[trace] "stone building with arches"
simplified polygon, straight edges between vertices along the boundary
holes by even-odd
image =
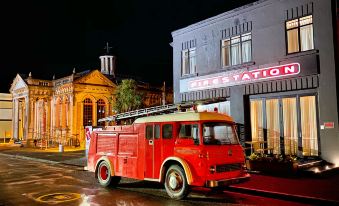
[[[74,69],[72,74],[58,79],[48,80],[33,78],[31,72],[28,76],[21,74],[17,74],[10,88],[10,92],[13,96],[13,109],[12,134],[13,138],[23,140],[29,147],[35,139],[41,140],[41,144],[50,146],[58,144],[84,146],[85,142],[84,126],[105,126],[105,122],[98,122],[98,119],[112,115],[112,106],[114,103],[114,92],[116,88],[117,79],[115,73],[114,56],[106,55],[100,57],[101,61],[101,71],[97,70],[89,70],[78,73],[76,73]],[[145,93],[145,106],[153,106],[162,104],[163,90],[161,87],[152,87],[148,84],[140,84],[139,88]],[[167,102],[172,102],[173,96],[171,92],[167,92],[165,96]]]

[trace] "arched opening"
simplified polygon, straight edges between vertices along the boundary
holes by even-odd
[[[97,102],[97,120],[98,120],[105,117],[105,111],[106,113],[105,109],[106,105],[104,100],[100,99]],[[97,122],[97,125],[100,126],[105,126],[105,122]]]
[[[91,99],[87,98],[84,100],[83,115],[83,126],[91,126],[93,122],[92,123],[93,113],[93,103]]]

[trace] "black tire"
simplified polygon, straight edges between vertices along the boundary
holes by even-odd
[[[116,176],[112,176],[111,173],[110,165],[105,161],[101,161],[98,167],[97,173],[97,177],[100,184],[102,186],[106,187],[111,186],[115,187],[120,182],[121,178],[121,177]]]
[[[188,185],[186,176],[184,171],[183,168],[177,165],[173,165],[171,166],[170,166],[166,173],[165,181],[164,183],[167,194],[173,199],[179,200],[183,199],[188,195],[189,191],[189,187]]]

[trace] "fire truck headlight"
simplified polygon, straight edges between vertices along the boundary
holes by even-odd
[[[216,169],[215,166],[211,166],[210,168],[210,172],[211,174],[215,173]]]

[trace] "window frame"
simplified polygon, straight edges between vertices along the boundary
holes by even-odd
[[[162,124],[162,128],[161,131],[162,129],[161,134],[163,139],[172,139],[173,137],[173,130],[174,132],[173,128],[174,130],[173,124]],[[171,136],[169,137],[165,136],[164,134],[165,130],[169,129],[165,127],[167,126],[170,126],[171,130],[171,134],[170,132]]]
[[[93,113],[94,107],[92,99],[88,98],[85,98],[83,102],[83,126],[93,126]],[[86,119],[88,121],[87,123],[89,124],[86,124]],[[89,100],[90,102],[86,101]]]
[[[310,51],[315,49],[314,46],[314,30],[313,23],[314,25],[313,18],[313,14],[307,14],[309,15],[304,15],[293,19],[285,20],[285,43],[286,55],[296,54],[297,53]],[[311,49],[306,50],[302,51],[301,48],[301,37],[300,32],[302,27],[305,27],[310,25],[312,25],[312,29],[313,35],[312,33],[313,39],[312,38],[313,44],[313,48]],[[298,38],[297,36],[298,42],[298,51],[289,53],[288,50],[288,44],[289,46],[288,37],[288,31],[295,30],[293,29],[297,29],[298,33]],[[304,18],[305,17],[309,17],[307,16],[311,16],[312,20],[312,23],[309,23],[301,26],[300,23],[300,19]],[[297,20],[298,24],[298,26],[293,28],[287,29],[287,23],[295,20]]]
[[[182,50],[181,53],[181,76],[186,76],[190,75],[195,74],[197,73],[196,52],[197,52],[196,47],[192,47],[192,48]],[[194,60],[194,64],[193,69],[192,67],[191,62],[193,62],[192,60]],[[194,55],[191,54],[194,53]],[[188,55],[183,55],[186,54]]]
[[[252,31],[251,31],[249,32],[248,32],[232,36],[222,39],[221,40],[221,64],[221,68],[226,68],[234,66],[236,66],[248,63],[253,61],[253,52],[252,35]],[[232,61],[232,46],[238,44],[239,44],[240,51],[239,62],[241,62],[237,64],[233,64]],[[250,49],[251,47],[250,56],[250,60],[245,62],[243,60],[243,43],[247,43],[245,42],[250,42]],[[225,49],[228,48],[229,58],[228,65],[224,65],[224,49]],[[235,38],[239,38],[239,42],[233,43],[232,44],[232,40],[237,39]],[[246,40],[243,41],[243,37],[245,37],[246,36],[250,36],[250,39]],[[229,42],[228,44],[224,44],[224,42]]]
[[[178,136],[177,134],[178,139],[191,139],[193,140],[195,145],[200,145],[201,143],[201,124],[197,122],[181,122],[178,126]],[[195,139],[193,134],[190,135],[192,136],[181,136],[181,130],[182,126],[187,127],[185,126],[190,125],[192,130],[193,127],[196,127],[198,131],[197,132],[197,138]],[[186,132],[186,127],[185,130]]]
[[[102,122],[98,122],[98,120],[103,118],[105,117],[106,107],[106,103],[103,99],[99,99],[96,103],[97,103],[97,126],[105,126],[105,122],[104,121]]]
[[[287,94],[285,93],[281,95],[271,94],[273,95],[255,95],[251,97],[250,96],[250,101],[253,100],[261,100],[263,103],[262,107],[263,111],[263,129],[265,128],[267,130],[267,123],[266,110],[266,100],[273,99],[278,99],[279,101],[279,108],[280,122],[281,120],[280,126],[280,135],[284,135],[284,126],[285,125],[281,124],[284,119],[283,114],[282,106],[283,102],[282,102],[284,98],[296,98],[296,102],[297,122],[298,146],[299,147],[297,148],[302,147],[302,135],[303,137],[301,126],[301,111],[300,98],[310,96],[314,96],[315,98],[315,103],[316,109],[315,114],[316,116],[317,134],[318,155],[314,155],[318,158],[321,154],[322,149],[321,151],[320,125],[319,110],[318,94],[315,90],[314,92],[310,91],[311,92],[300,93],[296,92],[296,93]],[[301,155],[301,157],[314,157],[314,156],[304,155],[305,154],[300,154],[300,150],[298,148],[297,154],[297,156]],[[264,140],[267,139],[267,131],[263,130],[263,136]],[[283,143],[280,143],[282,147],[280,148],[281,152],[286,149],[283,147],[285,147],[284,140]]]

